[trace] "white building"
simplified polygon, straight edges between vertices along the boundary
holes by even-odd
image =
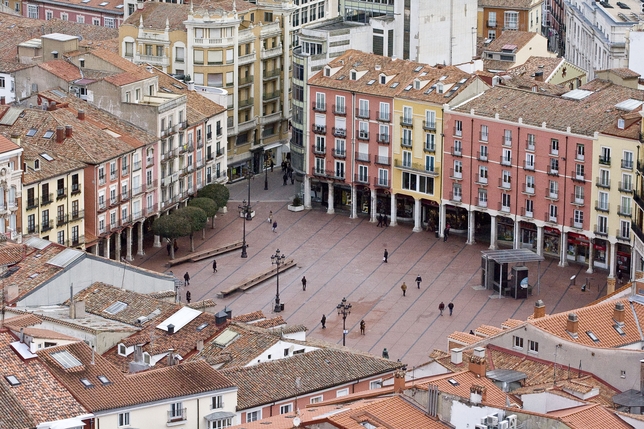
[[[615,68],[625,68],[629,66],[629,61],[626,46],[626,38],[629,30],[638,24],[644,15],[644,4],[638,0],[622,0],[616,3],[594,1],[596,0],[565,0],[566,12],[566,57],[568,61],[588,72],[588,80],[594,79],[594,71]]]

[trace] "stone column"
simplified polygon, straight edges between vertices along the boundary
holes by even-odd
[[[108,259],[110,259],[110,252],[111,236],[107,236],[105,240],[105,245],[104,254],[103,256]]]
[[[397,224],[397,213],[396,194],[392,192],[391,197],[391,218],[389,224],[391,226],[396,226]]]
[[[439,210],[439,220],[437,228],[438,228],[438,235],[439,237],[443,237],[444,230],[446,225],[446,206],[444,203],[440,205]]]
[[[562,231],[561,235],[560,254],[560,260],[558,266],[563,267],[568,266],[567,253],[567,232],[563,231]]]
[[[121,232],[119,231],[115,236],[115,260],[120,262],[121,258]]]
[[[370,204],[371,202],[370,216],[370,222],[374,223],[376,222],[376,218],[377,212],[376,214],[377,208],[377,195],[376,190],[372,191],[370,197],[371,199]]]
[[[616,244],[612,242],[609,242],[610,246],[609,267],[609,274],[608,278],[611,279],[615,278],[616,256]]]
[[[544,227],[542,226],[537,226],[537,253],[539,256],[543,256],[544,240]]]
[[[97,244],[93,246],[92,252],[93,254],[98,256],[99,252],[99,245],[100,241],[98,242],[97,243]]]
[[[616,279],[614,278],[608,278],[607,281],[607,295],[610,294],[614,292],[616,287]]]
[[[127,242],[126,247],[127,245],[126,252],[126,259],[127,261],[131,261],[133,260],[132,253],[132,234],[133,226],[129,226],[127,229],[127,237],[126,235]]]
[[[156,235],[154,235],[154,238],[153,247],[158,248],[162,247],[161,246],[160,236]],[[160,214],[155,214],[156,218],[159,218],[160,216]]]
[[[593,274],[594,270],[593,259],[594,261],[594,243],[592,239],[590,239],[589,250],[589,257],[588,268],[586,272],[587,273],[589,274]]]
[[[421,218],[421,200],[419,199],[415,199],[414,202],[414,225],[413,232],[418,232],[422,231]]]
[[[330,214],[334,214],[334,188],[333,184],[329,183],[328,186],[328,208],[327,213]]]
[[[513,243],[513,248],[518,250],[521,246],[520,233],[520,221],[516,219],[515,218],[514,224]]]
[[[354,219],[357,218],[357,211],[358,207],[357,194],[356,185],[351,185],[351,213],[350,218]]]
[[[497,248],[497,220],[496,215],[491,215],[490,218],[491,218],[490,239],[490,244],[489,249],[492,250],[496,250]]]
[[[304,191],[304,199],[303,203],[305,208],[307,210],[312,208],[311,199],[311,180],[309,176],[305,174],[303,183]]]
[[[467,240],[466,244],[471,245],[476,243],[475,238],[475,211],[471,210],[468,213],[468,225]]]
[[[139,225],[138,234],[138,239],[137,254],[139,255],[143,255],[145,254],[143,246],[144,225],[143,221],[138,224]]]

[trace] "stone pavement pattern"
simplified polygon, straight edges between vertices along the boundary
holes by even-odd
[[[289,324],[303,324],[309,328],[308,335],[338,344],[342,344],[342,317],[337,315],[336,306],[344,296],[353,306],[347,320],[347,346],[379,355],[386,346],[391,359],[400,359],[411,366],[427,362],[427,355],[435,348],[446,350],[448,335],[457,330],[468,332],[484,323],[498,327],[508,318],[525,320],[532,312],[536,299],[544,300],[547,313],[567,311],[587,304],[605,294],[607,272],[597,271],[592,275],[585,274],[585,265],[557,266],[557,260],[547,258],[541,265],[541,291],[523,301],[510,298],[490,299],[491,291],[475,288],[481,283],[480,252],[487,249],[488,244],[465,245],[465,238],[452,234],[446,243],[427,232],[413,233],[411,225],[401,224],[395,227],[378,228],[365,217],[351,219],[345,214],[328,215],[323,207],[297,213],[287,211],[288,200],[299,190],[299,184],[282,186],[280,168],[269,175],[269,191],[264,191],[264,175],[251,179],[251,201],[257,216],[246,224],[248,259],[242,259],[237,251],[217,257],[218,273],[212,272],[212,258],[195,263],[187,263],[171,268],[179,279],[187,270],[191,277],[190,289],[193,301],[205,298],[213,298],[221,310],[227,305],[236,315],[259,310],[272,314],[276,290],[275,277],[243,293],[237,293],[223,299],[217,298],[217,292],[271,267],[270,256],[279,248],[287,257],[296,259],[297,267],[280,273],[280,297],[286,308],[281,314]],[[247,198],[247,180],[230,185],[231,195],[227,214],[218,215],[214,230],[207,228],[205,241],[196,233],[195,247],[206,249],[240,240],[242,236],[242,220],[236,211],[241,200]],[[156,271],[166,271],[167,254],[164,248],[146,248],[146,255],[137,257],[133,264]],[[455,303],[454,316],[439,316],[438,303]],[[185,255],[189,247],[189,238],[181,238],[177,257]],[[277,233],[273,233],[267,219],[271,209],[278,224]],[[537,264],[528,264],[531,284],[536,284]],[[580,286],[590,276],[592,284],[590,291],[581,292]],[[366,323],[366,335],[360,335],[359,324],[363,318]],[[414,280],[419,273],[422,277],[421,290],[417,289]],[[301,276],[308,278],[307,291],[302,291]],[[577,286],[568,286],[571,275],[577,275]],[[409,288],[404,298],[400,286],[405,280]],[[321,329],[321,314],[327,315],[326,329]],[[383,263],[384,248],[389,250],[389,263]]]

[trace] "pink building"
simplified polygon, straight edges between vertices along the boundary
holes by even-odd
[[[63,1],[49,0],[45,1],[35,0],[22,1],[22,15],[29,18],[44,20],[58,19],[80,23],[82,23],[111,28],[118,28],[123,20],[123,2],[118,2],[110,0],[77,0]]]
[[[329,214],[339,207],[347,209],[353,219],[360,214],[367,215],[375,222],[377,213],[391,214],[396,202],[391,192],[393,124],[393,99],[418,74],[419,64],[406,61],[395,61],[389,58],[356,51],[349,51],[326,65],[323,70],[309,80],[308,95],[310,101],[308,140],[311,149],[308,158],[313,201],[327,202]]]
[[[541,255],[555,256],[563,266],[570,260],[587,263],[592,271],[593,262],[603,267],[606,243],[594,233],[591,219],[593,138],[595,125],[587,110],[571,97],[556,97],[497,86],[475,99],[445,113],[445,140],[443,194],[441,225],[449,223],[452,229],[468,230],[468,241],[473,242],[475,233],[489,233],[491,250],[503,243],[514,248],[529,248]]]

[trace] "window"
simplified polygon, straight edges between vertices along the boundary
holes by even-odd
[[[345,162],[343,161],[335,161],[335,177],[338,178],[345,178]],[[285,349],[286,353],[289,349]]]
[[[345,97],[343,96],[336,96],[335,103],[336,101],[335,109],[335,113],[341,114],[345,114],[346,112],[345,101]]]
[[[45,13],[45,19],[48,20],[52,20],[53,18],[53,11],[49,10],[46,10]]]
[[[402,140],[401,142],[402,146],[411,147],[412,145],[412,129],[407,128],[403,128],[402,131],[403,131],[402,136]]]
[[[608,211],[609,207],[609,203],[608,199],[609,193],[607,192],[600,191],[598,195],[598,197],[597,210]]]
[[[488,183],[488,168],[483,166],[479,166],[479,177],[478,182],[481,183]]]
[[[38,6],[36,5],[28,5],[28,17],[34,19],[38,19],[39,17],[38,10]]]
[[[503,153],[501,163],[503,165],[511,165],[512,159],[511,150],[507,149],[503,149]]]
[[[209,422],[208,428],[211,429],[220,429],[227,428],[232,426],[232,418],[224,418],[222,419],[214,420]]]
[[[530,153],[526,153],[526,161],[525,168],[530,170],[534,170],[535,166],[534,164],[535,160],[535,158],[534,154]]]
[[[182,402],[175,402],[177,403],[172,403],[170,406],[170,410],[168,414],[170,422],[171,421],[184,420],[184,409],[182,405]]]
[[[514,336],[513,337],[513,346],[514,348],[523,349],[524,344],[524,340],[522,337]]]
[[[578,186],[576,185],[574,189],[574,202],[578,204],[583,204],[584,200],[584,190],[583,186]]]
[[[316,99],[315,110],[322,111],[326,111],[325,93],[318,93],[320,92],[316,93]]]
[[[550,180],[549,183],[549,197],[554,199],[558,198],[558,183],[559,182]]]
[[[382,387],[382,380],[371,380],[369,384],[369,389],[377,389]]]
[[[434,168],[435,160],[434,156],[428,155],[426,155],[425,158],[425,170],[428,172],[434,172]]]
[[[426,133],[425,146],[425,150],[428,151],[434,152],[435,150],[435,134],[430,133]]]
[[[621,220],[620,223],[620,229],[618,238],[625,239],[630,239],[630,223],[629,221]]]
[[[346,388],[344,389],[343,389],[336,391],[336,397],[340,397],[347,396],[349,394],[349,390],[350,389]]]
[[[622,173],[622,181],[620,185],[620,190],[629,192],[632,191],[632,176],[633,175],[624,173],[623,175]]]
[[[525,192],[529,194],[534,194],[535,183],[535,179],[534,176],[526,176],[526,187]]]
[[[462,156],[462,144],[461,140],[454,140],[454,144],[452,152],[453,155],[458,156]]]
[[[99,26],[100,24],[100,18],[93,18],[92,20],[92,24],[96,26]]]
[[[598,215],[598,222],[596,234],[597,233],[606,235],[608,232],[608,228],[607,224],[608,218],[605,216],[600,215],[599,217]]]
[[[502,187],[505,188],[510,188],[511,184],[511,175],[510,171],[504,170],[502,172]]]
[[[457,136],[462,136],[463,127],[462,122],[463,121],[458,120],[456,122],[455,120],[454,135]]]
[[[368,167],[363,165],[359,165],[358,168],[358,181],[361,182],[366,183],[369,181],[368,172]]]
[[[519,12],[507,11],[504,14],[504,29],[509,30],[518,30],[518,20]]]
[[[576,159],[580,161],[583,161],[585,156],[585,148],[583,144],[577,144],[576,147]]]
[[[291,412],[292,410],[292,404],[286,404],[280,406],[280,414],[286,414]]]
[[[512,144],[512,131],[510,130],[504,130],[504,137],[503,144],[509,146],[513,145]]]
[[[378,185],[381,186],[387,187],[389,186],[388,177],[388,170],[386,169],[378,169]]]
[[[496,12],[488,12],[488,27],[496,27],[497,20],[497,16]]]
[[[534,207],[533,200],[529,199],[525,200],[525,216],[529,217],[533,217]]]
[[[218,395],[211,398],[211,409],[215,409],[224,408],[223,397],[222,395]]]
[[[412,160],[411,162],[412,156],[412,152],[408,151],[402,151],[402,166],[405,167],[410,168],[412,164]]]
[[[390,107],[389,103],[386,103],[380,102],[380,106],[379,115],[378,119],[384,121],[389,121],[390,119],[390,115],[389,111]]]
[[[573,226],[577,228],[582,228],[583,226],[583,211],[581,210],[574,210],[573,222],[574,222]]]
[[[246,422],[251,422],[255,421],[260,420],[261,416],[261,410],[256,410],[258,411],[246,412]]]
[[[458,178],[462,178],[462,162],[460,161],[454,161],[454,172],[453,177]]]
[[[63,231],[58,231],[57,234],[57,243],[63,245],[65,245],[65,232]]]
[[[461,201],[462,197],[462,187],[460,184],[456,183],[453,185],[452,192],[452,196],[454,201]]]
[[[359,109],[358,116],[364,118],[368,118],[369,116],[369,101],[360,99],[359,102]]]
[[[483,189],[479,189],[478,194],[478,198],[479,200],[478,205],[482,207],[487,207],[487,190]]]
[[[504,193],[503,195],[502,193],[502,205],[501,207],[502,211],[510,211],[511,203],[511,194]]]
[[[551,158],[550,161],[549,174],[558,175],[558,159],[554,158]]]
[[[487,142],[488,140],[488,126],[486,125],[481,125],[481,129],[480,140],[483,141]]]
[[[550,204],[549,209],[549,221],[552,222],[557,222],[557,212],[558,214],[557,206],[553,204]]]
[[[323,401],[323,396],[321,395],[319,396],[317,396],[310,398],[310,403],[312,404],[319,403]]]
[[[436,127],[436,112],[432,110],[427,110],[425,116],[425,128],[428,129],[435,129]]]
[[[623,154],[623,158],[621,164],[621,168],[625,169],[629,169],[629,170],[633,168],[633,152],[629,151],[624,151]]]
[[[104,26],[108,28],[115,28],[115,19],[113,18],[104,17]]]
[[[118,416],[118,426],[126,426],[130,425],[130,417],[129,412],[125,412],[123,413],[119,413]]]
[[[413,112],[412,107],[407,106],[403,106],[403,123],[406,124],[412,124],[413,118]]]
[[[550,150],[550,154],[554,155],[558,155],[559,145],[559,141],[556,139],[551,139]]]
[[[605,169],[600,169],[599,176],[599,181],[598,185],[604,187],[610,187],[610,171]]]
[[[529,340],[528,343],[528,351],[534,353],[538,353],[539,343],[535,341],[531,340]]]
[[[576,178],[580,180],[583,180],[584,178],[584,165],[582,164],[576,164],[575,167]]]
[[[609,165],[610,165],[611,155],[611,149],[608,147],[601,147],[601,152],[599,162],[600,164]]]

